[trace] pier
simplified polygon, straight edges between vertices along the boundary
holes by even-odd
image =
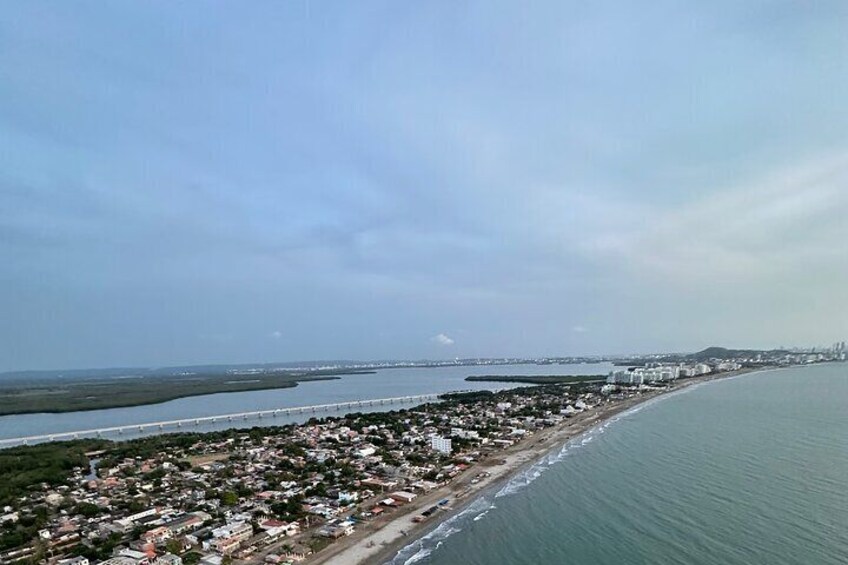
[[[79,439],[85,437],[93,437],[100,438],[111,435],[119,437],[126,433],[139,434],[149,431],[163,432],[167,429],[181,431],[206,424],[243,422],[253,420],[273,422],[273,418],[295,415],[305,415],[397,404],[416,404],[439,400],[440,393],[420,395],[352,401],[308,406],[291,407],[190,418],[152,422],[65,432],[26,436],[14,438],[0,439],[0,448],[36,443]]]

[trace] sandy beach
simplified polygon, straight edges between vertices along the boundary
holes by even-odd
[[[414,501],[398,508],[385,517],[361,524],[353,535],[339,540],[305,561],[308,565],[329,563],[339,565],[379,564],[390,560],[399,550],[438,526],[442,522],[460,512],[484,492],[498,487],[523,470],[534,464],[552,450],[614,416],[652,398],[684,389],[695,384],[752,372],[753,368],[739,371],[680,380],[670,391],[648,391],[634,397],[579,414],[555,426],[542,431],[515,445],[494,454],[472,466],[453,482],[419,497]],[[445,499],[449,500],[447,508],[423,523],[416,523],[412,518]],[[477,476],[485,472],[488,476],[472,483]]]

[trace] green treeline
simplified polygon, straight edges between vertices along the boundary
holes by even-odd
[[[88,467],[88,459],[84,453],[103,448],[112,443],[104,440],[79,440],[71,442],[62,442],[11,448],[0,450],[0,506],[10,505],[12,501],[44,483],[51,487],[65,484],[72,470],[76,467]]]
[[[607,378],[602,375],[566,375],[562,376],[534,375],[484,375],[482,376],[468,376],[465,380],[471,382],[508,382],[532,384],[542,385],[547,384],[564,384],[599,381]]]
[[[0,415],[46,412],[51,413],[82,411],[160,403],[180,398],[217,393],[253,391],[295,387],[300,382],[336,379],[341,375],[366,374],[374,371],[323,370],[306,373],[274,373],[251,375],[220,374],[151,376],[131,379],[117,379],[113,378],[68,380],[55,378],[35,382],[15,381],[0,383]]]

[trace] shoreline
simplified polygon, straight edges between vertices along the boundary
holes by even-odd
[[[524,441],[474,464],[456,480],[419,497],[413,502],[401,507],[389,517],[361,524],[361,529],[352,535],[325,548],[305,561],[310,565],[329,563],[336,565],[386,564],[401,550],[426,536],[447,521],[457,516],[482,497],[501,488],[515,477],[528,470],[555,450],[616,416],[653,399],[676,393],[697,384],[776,369],[765,367],[743,369],[731,372],[690,378],[678,382],[673,389],[665,391],[650,391],[614,404],[579,414]],[[422,523],[413,523],[413,518],[445,498],[450,500],[448,508],[435,518]],[[471,480],[481,472],[489,472],[489,476],[472,485]]]

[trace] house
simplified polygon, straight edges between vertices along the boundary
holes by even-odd
[[[357,502],[359,499],[359,493],[354,491],[354,492],[339,491],[338,496],[338,500],[340,504],[345,505],[351,504]]]
[[[344,536],[348,536],[354,534],[354,527],[352,522],[346,521],[341,523],[332,525],[327,525],[321,528],[316,532],[318,536],[334,539],[337,539]]]
[[[371,456],[376,453],[376,449],[372,446],[368,446],[358,450],[356,454],[358,457],[363,458]]]
[[[178,556],[174,555],[170,553],[166,553],[155,560],[152,565],[182,565],[182,559]]]
[[[204,512],[194,512],[196,513],[186,514],[164,524],[164,526],[170,530],[173,536],[179,535],[185,532],[190,531],[201,526],[206,520],[211,520],[211,516]]]
[[[150,565],[150,559],[147,553],[141,552],[133,549],[125,548],[117,551],[115,557],[131,559],[134,565]]]
[[[408,503],[413,501],[418,495],[404,491],[396,491],[392,493],[391,492],[390,497],[394,500],[401,503]]]
[[[204,547],[215,551],[224,555],[229,555],[238,549],[242,542],[250,538],[253,534],[253,528],[249,523],[241,522],[233,522],[212,531],[213,539],[203,543]]]
[[[72,558],[59,560],[56,565],[89,565],[89,561],[87,558],[80,556]]]
[[[160,526],[147,531],[141,535],[142,539],[150,542],[156,545],[163,545],[168,540],[173,537],[173,532],[168,527]]]
[[[99,563],[99,565],[138,565],[136,561],[128,557],[118,556],[106,560]]]

